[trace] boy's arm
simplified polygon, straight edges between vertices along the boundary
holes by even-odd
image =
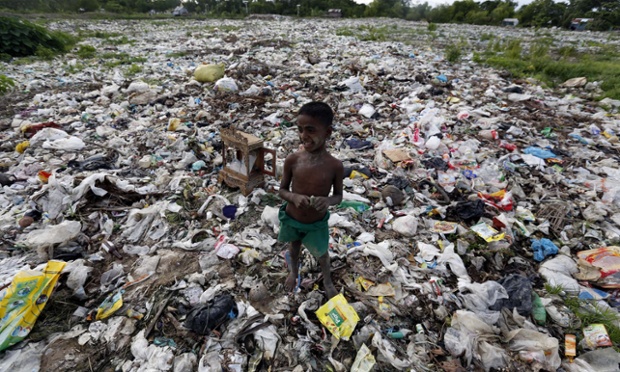
[[[310,198],[305,195],[296,194],[290,191],[290,187],[292,180],[292,166],[296,159],[293,155],[289,155],[285,160],[283,170],[283,174],[278,195],[284,200],[295,205],[298,208],[307,208],[310,204]]]
[[[322,212],[327,211],[327,208],[332,205],[338,205],[342,201],[343,193],[343,181],[344,169],[341,161],[336,160],[334,165],[334,178],[332,179],[333,193],[331,196],[325,197],[315,197],[313,205],[316,210]]]
[[[329,205],[337,205],[341,203],[343,196],[343,188],[344,168],[342,162],[337,161],[337,165],[335,173],[335,178],[333,181],[333,195],[329,197]]]

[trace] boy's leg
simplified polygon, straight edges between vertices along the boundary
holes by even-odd
[[[292,292],[296,288],[298,279],[299,271],[299,259],[301,247],[301,241],[294,241],[290,243],[289,253],[290,255],[290,262],[288,262],[289,268],[289,274],[285,282],[285,291]]]
[[[338,293],[332,281],[331,272],[331,264],[329,254],[327,251],[323,256],[321,256],[318,260],[320,264],[323,276],[323,283],[327,294],[328,300],[337,295]]]

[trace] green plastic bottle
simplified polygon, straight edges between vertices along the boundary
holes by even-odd
[[[356,201],[343,200],[338,206],[340,208],[352,208],[357,211],[359,212],[363,212],[369,209],[370,207],[366,204],[362,202]]]
[[[535,293],[532,294],[533,297],[532,306],[532,314],[534,319],[538,325],[544,325],[546,322],[546,311],[539,296]]]

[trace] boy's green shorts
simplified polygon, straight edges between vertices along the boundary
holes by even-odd
[[[329,232],[328,221],[330,215],[328,211],[322,220],[308,224],[299,222],[291,217],[286,212],[286,207],[287,203],[284,203],[279,210],[280,232],[279,230],[278,240],[284,242],[302,241],[302,243],[314,257],[318,258],[327,253],[329,244]]]

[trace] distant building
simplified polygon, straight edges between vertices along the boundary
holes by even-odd
[[[582,31],[586,30],[588,23],[593,21],[595,19],[589,18],[576,18],[571,21],[570,30]]]
[[[518,19],[514,18],[504,18],[502,22],[502,26],[507,27],[514,27],[518,25],[519,21]]]
[[[189,14],[188,10],[184,7],[181,5],[175,8],[172,13],[174,17],[175,16],[184,16]]]
[[[327,17],[334,18],[341,18],[342,16],[342,10],[340,9],[329,9],[326,14]]]

